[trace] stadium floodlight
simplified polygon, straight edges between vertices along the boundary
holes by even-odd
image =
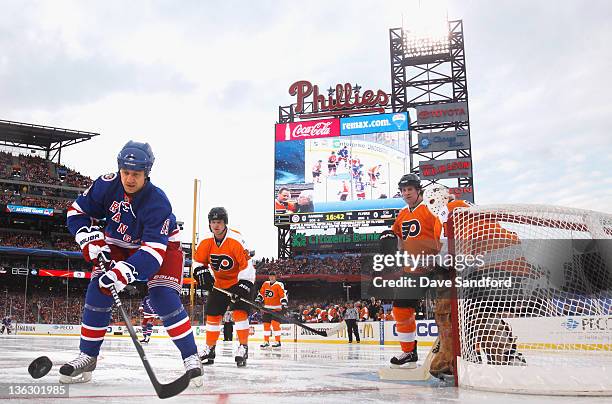
[[[447,12],[447,0],[432,0],[424,2],[419,1],[417,5],[411,9],[407,15],[403,18],[404,38],[404,44],[405,54],[407,58],[445,54],[449,54],[449,36]]]

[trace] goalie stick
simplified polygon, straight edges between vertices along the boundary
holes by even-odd
[[[280,315],[278,313],[271,310],[267,309],[260,305],[256,303],[241,297],[237,297],[242,301],[247,304],[253,307],[270,315],[280,321],[294,324],[309,331],[321,336],[325,337],[329,337],[333,334],[337,332],[344,327],[344,323],[329,330],[318,330],[310,327],[294,319]],[[214,289],[231,297],[235,296],[230,292],[219,288],[215,286],[213,286]]]
[[[137,335],[130,318],[126,312],[119,297],[114,285],[111,285],[109,289],[115,304],[120,314],[126,325],[129,334],[153,386],[159,398],[163,399],[175,396],[182,392],[189,386],[190,378],[187,373],[184,374],[177,379],[167,384],[163,384],[158,381],[141,344],[138,340]],[[107,271],[107,262],[101,257],[98,261],[103,270]]]
[[[424,381],[428,380],[432,377],[429,372],[432,360],[435,354],[439,349],[440,342],[438,337],[435,342],[421,366],[413,369],[391,368],[388,367],[379,369],[379,376],[381,380],[394,380],[417,381]]]

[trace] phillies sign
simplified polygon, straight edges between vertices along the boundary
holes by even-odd
[[[357,86],[354,88],[350,83],[341,84],[337,84],[334,89],[328,90],[328,96],[321,94],[318,86],[308,81],[303,80],[293,83],[289,88],[289,95],[297,97],[295,109],[295,113],[306,116],[329,115],[342,112],[344,114],[371,112],[375,112],[384,113],[384,108],[389,102],[390,97],[387,93],[380,89],[375,92],[371,90],[367,90],[360,94],[361,87]],[[312,99],[312,113],[308,114],[304,114],[305,104],[310,96]]]
[[[311,139],[340,136],[340,119],[325,119],[323,120],[317,120],[277,124],[275,125],[276,141],[304,140]]]

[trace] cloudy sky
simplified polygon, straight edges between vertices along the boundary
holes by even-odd
[[[0,118],[102,133],[94,140],[65,150],[62,162],[92,177],[116,170],[115,154],[128,139],[150,142],[157,157],[151,180],[167,192],[178,218],[186,222],[185,241],[190,239],[194,177],[202,180],[202,216],[213,206],[224,205],[229,211],[231,225],[242,231],[261,257],[276,255],[276,230],[272,223],[273,161],[273,126],[278,116],[278,105],[293,102],[286,89],[296,80],[307,79],[326,88],[337,83],[357,82],[366,88],[390,90],[388,29],[412,22],[426,9],[417,1],[311,1],[307,2],[251,1],[3,1],[0,17]],[[526,1],[448,1],[436,1],[434,8],[464,22],[476,199],[476,203],[545,203],[612,212],[612,148],[605,119],[612,116],[610,73],[612,69],[610,1]]]

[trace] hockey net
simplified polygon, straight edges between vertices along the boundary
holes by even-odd
[[[541,394],[580,395],[612,395],[612,215],[598,212],[550,206],[524,205],[499,205],[455,209],[450,217],[449,246],[454,256],[481,256],[477,264],[456,272],[462,281],[497,280],[500,286],[458,286],[456,290],[457,304],[453,321],[454,327],[458,382],[460,386],[484,390]]]

